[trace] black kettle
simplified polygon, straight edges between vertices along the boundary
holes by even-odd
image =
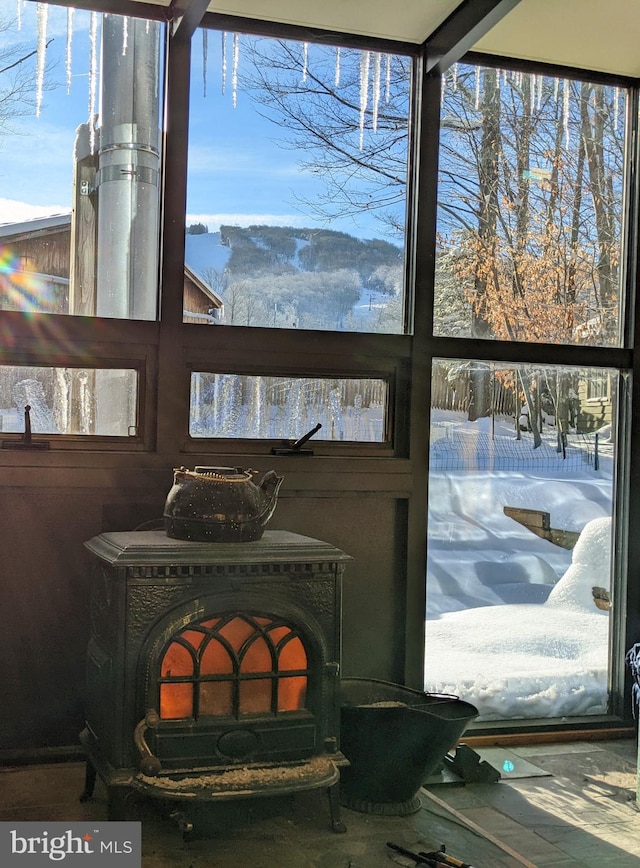
[[[174,481],[166,500],[164,511],[165,530],[169,537],[186,540],[216,542],[246,542],[261,539],[266,524],[273,514],[283,477],[277,475],[273,470],[267,471],[257,483],[253,480],[258,472],[250,469],[223,467],[196,466],[192,471],[182,467],[174,469]]]

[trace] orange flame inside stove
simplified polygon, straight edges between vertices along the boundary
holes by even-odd
[[[162,659],[160,674],[160,716],[163,720],[207,717],[240,717],[248,715],[260,715],[297,711],[305,707],[308,678],[308,658],[303,642],[295,629],[279,619],[242,613],[205,620],[186,628],[171,640]]]

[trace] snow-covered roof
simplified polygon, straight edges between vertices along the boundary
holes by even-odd
[[[0,240],[7,239],[17,240],[49,231],[63,230],[71,226],[71,213],[54,215],[17,222],[0,224]],[[212,306],[221,309],[224,303],[222,299],[201,276],[185,263],[185,276],[189,278],[198,289],[210,299]],[[60,279],[55,279],[59,282],[64,282]]]
[[[189,278],[199,290],[205,294],[212,302],[213,306],[217,308],[222,308],[224,304],[223,300],[211,287],[207,282],[185,263],[184,270],[185,276]]]
[[[15,238],[27,235],[32,235],[42,232],[64,229],[70,225],[71,221],[71,213],[54,215],[46,217],[35,218],[19,222],[15,222],[0,224],[0,238]]]

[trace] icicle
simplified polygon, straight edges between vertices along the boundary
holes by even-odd
[[[540,75],[538,78],[538,82],[537,95],[536,106],[539,111],[542,105],[543,89],[544,76]]]
[[[559,79],[555,77],[554,82],[554,102],[557,103],[559,92]]]
[[[308,53],[309,45],[306,41],[303,45],[303,57],[302,80],[305,83],[307,79],[308,63]]]
[[[441,104],[445,103],[444,102],[446,91],[446,71],[445,73],[441,75]]]
[[[239,33],[233,33],[233,54],[232,77],[232,104],[234,108],[237,106],[237,96],[238,74],[239,50]]]
[[[67,22],[66,45],[66,51],[65,62],[66,74],[67,94],[69,94],[71,89],[72,75],[72,44],[74,7],[67,7]]]
[[[535,110],[535,106],[537,83],[537,75],[530,75],[530,109],[531,115]]]
[[[340,85],[341,65],[341,48],[337,46],[335,56],[335,67],[334,84],[337,89]]]
[[[376,52],[374,55],[374,66],[372,92],[373,108],[372,124],[374,132],[377,132],[379,107],[381,92],[381,70],[382,58],[381,54]]]
[[[565,139],[565,147],[568,149],[570,145],[569,116],[569,99],[570,95],[569,91],[570,85],[568,80],[564,80],[563,89],[563,123]]]
[[[390,96],[391,86],[391,67],[392,57],[389,53],[386,57],[385,87],[385,101],[387,104],[390,102],[391,94]]]
[[[480,105],[481,74],[481,68],[476,66],[475,71],[475,109],[478,110]]]
[[[46,58],[47,37],[48,3],[38,3],[36,12],[37,16],[37,56],[36,79],[36,116],[40,117],[43,93]]]
[[[22,4],[23,0],[17,0],[17,24],[19,32],[22,28]]]
[[[227,62],[227,53],[226,49],[227,33],[222,31],[221,36],[221,57],[222,61],[221,80],[221,90],[223,96],[226,90]]]
[[[122,52],[122,56],[126,56],[127,49],[128,45],[128,34],[129,18],[125,16],[123,22],[123,37]]]
[[[98,66],[97,61],[97,42],[98,20],[98,13],[92,12],[90,18],[90,30],[89,34],[90,42],[89,88],[89,105],[88,109],[89,115],[90,145],[90,151],[92,155],[95,151],[95,99],[97,87]]]
[[[369,78],[370,60],[371,52],[362,50],[360,60],[360,128],[359,147],[362,152],[364,144],[364,135],[365,117],[368,101],[368,90]]]
[[[456,92],[458,88],[458,63],[454,63],[452,71],[452,79],[453,91]]]
[[[614,117],[613,122],[614,132],[617,131],[618,126],[619,114],[619,88],[615,86],[614,91]]]
[[[203,57],[202,61],[203,71],[203,97],[206,98],[207,80],[207,66],[208,44],[208,32],[206,28],[202,28],[202,49]]]

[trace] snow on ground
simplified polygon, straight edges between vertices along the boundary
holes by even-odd
[[[467,471],[462,469],[430,472],[425,691],[455,693],[479,708],[480,720],[571,716],[606,712],[609,614],[595,606],[590,589],[594,586],[609,588],[612,487],[611,459],[604,456],[597,471],[585,464],[584,469],[562,470],[567,462],[559,461],[555,470]],[[573,552],[543,540],[503,513],[504,505],[549,511],[552,528],[582,532]],[[501,426],[496,436],[515,439],[513,428]],[[485,419],[468,427],[484,428],[491,422]],[[530,441],[523,442],[523,449],[531,449]]]

